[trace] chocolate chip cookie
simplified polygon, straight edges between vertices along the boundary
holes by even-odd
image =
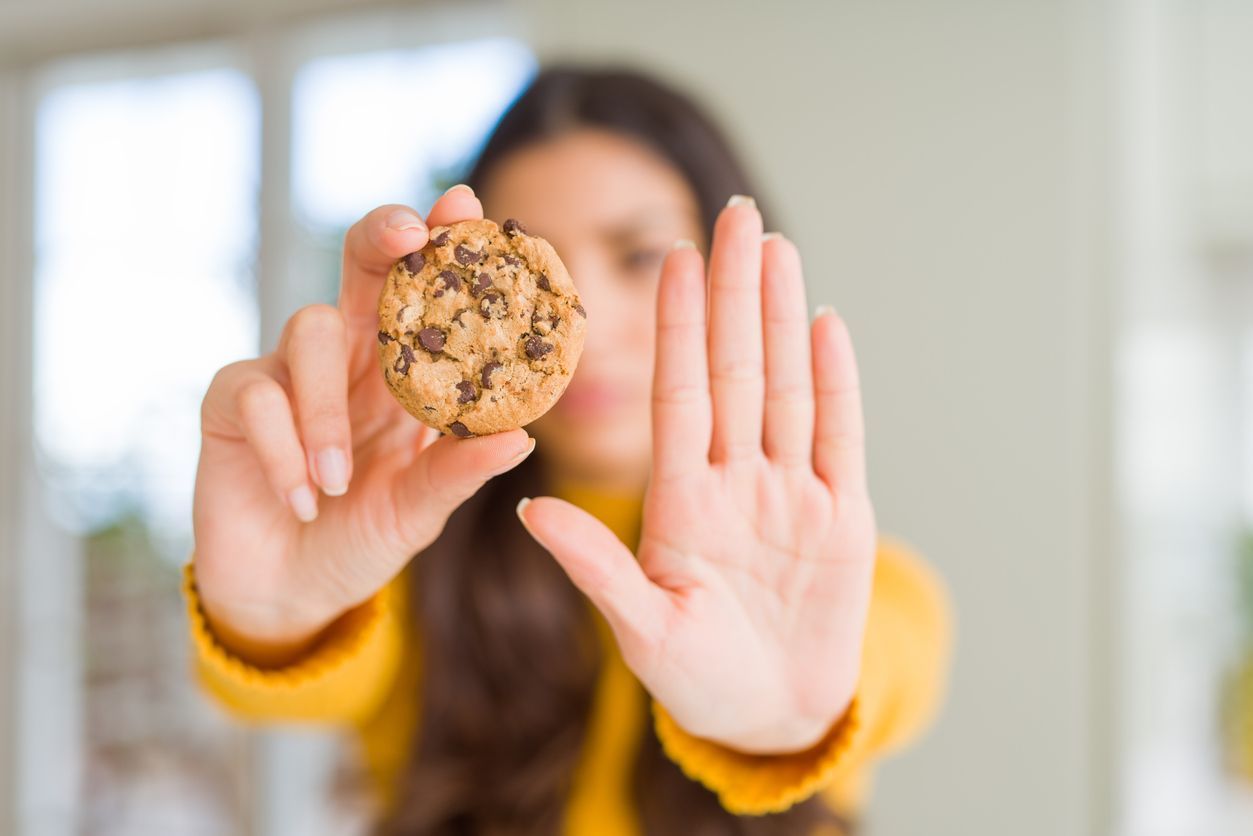
[[[582,351],[587,317],[567,271],[552,247],[544,239],[529,235],[520,223],[510,218],[501,227],[489,220],[466,221],[431,229],[428,246],[399,260],[390,270],[379,301],[379,354],[387,386],[407,411],[428,425],[461,438],[523,427],[547,411],[564,391]]]

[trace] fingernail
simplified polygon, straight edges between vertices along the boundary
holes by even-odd
[[[781,232],[773,231],[763,234],[762,239],[763,243],[776,240],[780,240],[784,237]]]
[[[527,446],[520,454],[516,456],[512,463],[516,464],[519,463],[527,458],[532,453],[536,446],[536,439],[533,437],[529,437]]]
[[[457,184],[447,190],[444,194],[447,195],[455,191],[464,191],[471,196],[476,196],[472,188],[465,184]]]
[[[388,217],[386,222],[388,228],[397,231],[404,231],[416,229],[425,229],[425,224],[413,211],[399,209],[392,212]]]
[[[695,249],[695,243],[688,239],[679,239],[674,242],[671,248],[675,250],[686,249]]]
[[[814,321],[824,316],[830,315],[834,315],[836,312],[833,306],[827,305],[818,305],[814,312]]]
[[[338,448],[326,448],[318,453],[316,457],[316,473],[323,492],[329,496],[341,496],[347,491],[348,471],[347,458],[344,452]]]
[[[744,195],[732,195],[726,204],[727,208],[742,206],[756,207],[755,201],[752,197]]]
[[[506,463],[490,474],[493,476],[500,475],[514,468],[528,457],[534,451],[537,441],[533,438],[529,438],[525,448]]]
[[[522,497],[519,501],[516,507],[516,513],[520,521],[526,526],[526,521],[523,515],[524,510],[532,500],[528,497]]]
[[[318,513],[316,496],[307,485],[301,485],[289,493],[288,498],[289,505],[299,520],[306,523],[311,522],[316,519]]]

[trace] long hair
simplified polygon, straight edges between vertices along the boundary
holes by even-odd
[[[557,564],[524,531],[513,512],[520,497],[546,493],[539,451],[515,470],[493,480],[454,514],[438,540],[415,559],[413,601],[422,669],[419,728],[394,810],[381,831],[390,836],[476,836],[480,834],[557,835],[582,749],[601,657],[588,605]],[[708,238],[718,212],[731,194],[754,194],[745,173],[724,137],[690,100],[663,85],[630,71],[561,67],[544,70],[505,113],[482,150],[466,181],[480,189],[500,162],[520,148],[583,127],[609,130],[640,141],[673,165],[694,191]],[[634,791],[641,823],[649,836],[755,836],[809,833],[818,822],[841,823],[815,799],[769,817],[738,817],[726,812],[712,792],[687,778],[664,756],[647,717],[634,771]]]

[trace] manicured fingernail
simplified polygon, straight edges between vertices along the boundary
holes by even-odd
[[[814,321],[824,316],[830,315],[834,315],[836,312],[833,306],[827,305],[819,305],[814,312]]]
[[[519,501],[516,507],[516,514],[525,527],[526,525],[526,521],[523,515],[524,510],[532,500],[528,497],[522,497]]]
[[[781,232],[773,231],[771,232],[763,233],[762,240],[763,243],[776,240],[780,240],[784,237]]]
[[[457,184],[448,189],[444,194],[447,195],[457,191],[463,191],[467,193],[471,196],[474,196],[475,194],[472,188],[465,184]]]
[[[679,239],[674,242],[671,248],[675,250],[686,249],[695,249],[695,243],[688,239]]]
[[[289,493],[288,498],[289,505],[298,519],[306,523],[311,522],[316,519],[318,513],[316,496],[307,485],[301,485]]]
[[[537,441],[533,438],[529,438],[527,445],[521,452],[517,454],[505,464],[501,466],[490,474],[493,476],[502,474],[514,468],[528,457],[534,451]]]
[[[404,231],[416,229],[425,229],[425,225],[420,218],[413,211],[399,209],[392,212],[387,219],[387,227],[396,231]]]
[[[756,207],[755,201],[752,197],[743,195],[732,195],[726,204],[727,208],[742,206]]]
[[[532,437],[528,439],[528,443],[525,449],[515,457],[513,463],[516,464],[526,459],[534,450],[536,446],[536,439]]]
[[[347,457],[340,448],[327,448],[316,454],[316,473],[323,492],[329,496],[341,496],[347,491],[348,473]]]

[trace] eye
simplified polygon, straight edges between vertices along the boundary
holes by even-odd
[[[660,248],[633,248],[626,251],[623,256],[623,266],[627,269],[634,272],[657,272],[665,256],[665,250]]]

